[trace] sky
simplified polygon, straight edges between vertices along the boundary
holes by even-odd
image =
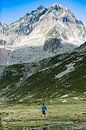
[[[0,22],[4,24],[5,22],[5,24],[9,24],[17,20],[22,17],[27,13],[32,12],[30,11],[34,10],[41,5],[43,5],[43,6],[48,8],[49,7],[53,4],[56,3],[58,3],[69,8],[75,15],[77,19],[81,20],[85,25],[86,27],[86,0],[0,0]]]

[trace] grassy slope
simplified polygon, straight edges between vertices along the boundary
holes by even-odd
[[[86,66],[85,54],[81,53],[73,52],[72,54],[68,55],[67,54],[63,55],[56,56],[39,62],[40,63],[32,63],[32,68],[35,68],[34,74],[27,78],[26,78],[28,74],[31,70],[31,65],[26,64],[9,66],[10,67],[5,68],[3,77],[0,80],[0,89],[2,94],[1,97],[3,96],[8,98],[8,99],[13,101],[11,101],[7,102],[7,105],[6,104],[0,105],[0,116],[2,120],[2,124],[5,125],[4,123],[6,123],[6,128],[7,130],[7,125],[10,125],[15,126],[15,125],[19,126],[23,125],[24,126],[38,126],[46,124],[50,124],[54,122],[62,121],[86,121],[86,115],[81,114],[86,112],[86,86],[85,88],[86,82],[86,73],[85,64]],[[74,66],[75,70],[71,72],[66,75],[65,75],[60,79],[55,79],[55,75],[57,75],[67,69],[65,65],[72,63],[76,63]],[[40,103],[43,102],[43,101],[47,103],[47,107],[48,109],[47,113],[47,117],[42,117],[41,110],[40,106],[41,107]],[[61,100],[65,100],[60,98],[61,96],[67,94],[69,95],[69,97],[64,99],[68,99],[66,103],[62,103]],[[18,103],[18,105],[12,106],[7,106],[10,102],[13,104]],[[78,100],[73,100],[73,97],[77,97],[80,99]],[[23,77],[24,80],[21,83],[20,80]],[[8,86],[10,87],[6,89],[7,85]],[[38,104],[40,105],[36,105],[36,103]],[[31,103],[32,105],[28,104]],[[5,91],[3,89],[4,87]]]
[[[25,78],[24,77],[25,73],[27,76],[27,72],[30,72],[30,69],[27,64],[17,65],[10,66],[5,69],[4,75],[2,79],[0,81],[0,88],[2,91],[2,88],[6,88],[6,86],[9,86],[9,89],[4,93],[2,94],[4,95],[10,99],[17,101],[21,99],[23,99],[22,102],[24,99],[24,102],[36,102],[49,101],[55,99],[59,99],[60,97],[61,96],[65,94],[69,94],[69,100],[70,102],[72,98],[71,97],[77,96],[84,97],[83,101],[84,100],[85,100],[86,95],[82,93],[86,91],[86,86],[85,88],[86,82],[86,73],[85,64],[86,66],[85,54],[77,52],[74,52],[69,55],[66,54],[53,57],[53,58],[46,59],[42,61],[41,60],[38,64],[34,64],[33,62],[33,67],[37,68],[34,74],[22,82],[23,83],[18,84],[21,77]],[[75,66],[75,70],[65,75],[59,80],[60,79],[55,79],[55,75],[57,75],[63,71],[67,69],[65,65],[72,63],[74,63],[76,62]],[[59,64],[59,65],[55,67],[53,65],[57,64],[58,62]],[[82,58],[82,60],[78,61],[79,58]],[[43,69],[45,70],[42,70]]]

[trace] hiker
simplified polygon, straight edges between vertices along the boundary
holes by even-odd
[[[43,103],[41,108],[42,112],[43,115],[46,116],[46,112],[47,108],[45,104]]]

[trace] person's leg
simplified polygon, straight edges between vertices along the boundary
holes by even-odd
[[[42,111],[43,116],[45,116],[45,111]]]
[[[44,111],[43,115],[44,113],[44,116],[46,116],[46,112]]]

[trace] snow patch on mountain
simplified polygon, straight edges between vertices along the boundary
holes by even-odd
[[[67,74],[73,71],[74,69],[74,67],[75,63],[71,63],[67,65],[66,66],[67,69],[64,71],[55,76],[55,79],[59,78],[57,79],[59,79],[66,75]]]

